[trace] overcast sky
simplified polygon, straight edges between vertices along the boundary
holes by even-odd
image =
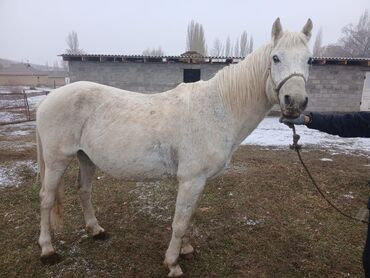
[[[255,48],[270,40],[271,26],[276,17],[280,17],[284,29],[300,31],[309,16],[314,22],[313,41],[320,26],[323,28],[323,44],[333,43],[340,37],[342,27],[350,23],[356,23],[363,12],[370,7],[370,0],[309,0],[305,1],[293,0],[281,0],[277,1],[257,0],[252,1],[246,0],[190,0],[182,1],[172,0],[160,1],[138,0],[130,1],[108,0],[102,1],[88,0],[0,0],[0,58],[35,63],[52,65],[57,56],[65,51],[66,47],[65,39],[70,31],[75,30],[79,36],[80,47],[89,53],[106,54],[141,54],[144,49],[161,46],[166,55],[179,55],[185,51],[187,25],[193,19],[203,25],[205,33],[208,49],[212,48],[215,37],[225,41],[228,35],[234,40],[245,30],[254,37]]]

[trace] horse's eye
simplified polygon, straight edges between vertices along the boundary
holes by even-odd
[[[276,55],[275,54],[272,58],[274,63],[276,63],[280,62],[280,60],[278,56]]]

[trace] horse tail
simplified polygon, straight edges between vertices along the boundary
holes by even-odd
[[[64,185],[62,181],[58,186],[53,207],[51,211],[50,219],[52,228],[56,231],[62,230],[63,222],[62,215],[63,207]],[[41,139],[37,127],[36,130],[36,135],[37,151],[38,173],[37,175],[40,177],[41,184],[40,197],[42,199],[44,195],[45,187],[45,181],[44,183],[45,175],[45,163],[43,153],[43,149]]]
[[[43,191],[43,184],[45,173],[45,164],[43,156],[43,152],[41,140],[39,134],[37,127],[36,128],[36,136],[37,154],[38,171],[37,174],[37,182],[40,177],[40,179],[42,186],[41,190]],[[40,193],[42,193],[41,191]]]

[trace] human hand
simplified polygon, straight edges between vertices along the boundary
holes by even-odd
[[[279,122],[283,123],[289,126],[290,127],[292,127],[292,125],[303,125],[309,122],[309,117],[303,114],[300,114],[300,116],[296,118],[293,119],[282,117],[279,119]]]

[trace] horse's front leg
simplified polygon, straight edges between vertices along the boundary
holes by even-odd
[[[168,275],[170,277],[175,277],[183,275],[181,268],[178,264],[178,259],[179,255],[183,242],[185,236],[185,241],[183,246],[187,246],[188,242],[187,231],[189,227],[191,219],[196,207],[197,202],[202,191],[204,187],[206,179],[203,177],[198,177],[193,179],[184,181],[180,181],[176,204],[175,214],[172,226],[172,237],[168,248],[166,252],[164,264],[168,267],[170,271]]]
[[[194,248],[193,247],[190,243],[190,239],[192,232],[192,227],[191,223],[190,223],[182,239],[182,243],[181,247],[180,254],[185,256],[187,259],[189,254],[190,255],[189,258],[190,258],[192,253],[194,252]],[[197,205],[194,206],[197,207]]]

